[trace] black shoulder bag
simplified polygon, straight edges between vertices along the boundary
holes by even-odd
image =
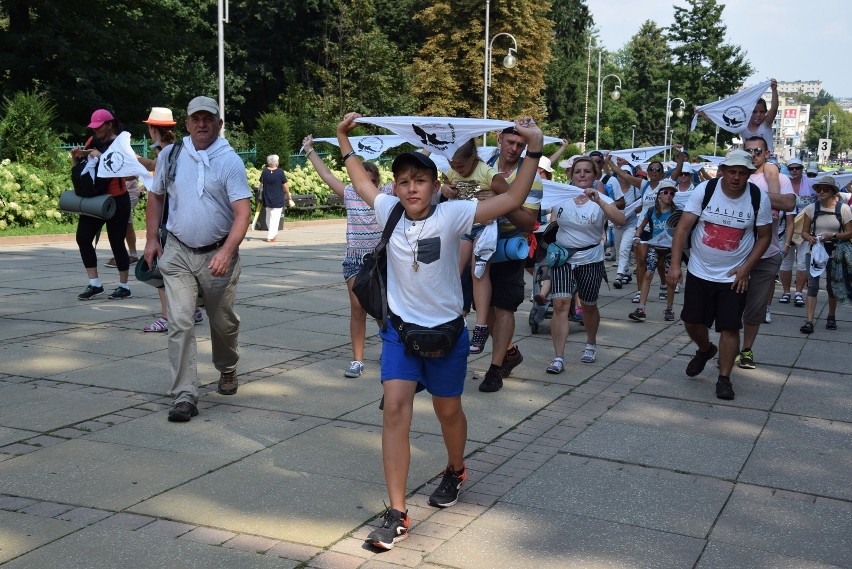
[[[387,280],[387,253],[386,248],[391,235],[403,214],[404,209],[401,203],[398,203],[391,212],[383,231],[379,242],[371,253],[367,253],[364,257],[361,268],[355,277],[352,289],[359,302],[366,312],[374,318],[385,321],[388,313],[386,284]]]

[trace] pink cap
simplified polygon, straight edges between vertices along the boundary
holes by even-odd
[[[98,128],[108,121],[114,120],[113,115],[108,111],[104,109],[98,109],[92,114],[90,123],[87,126],[87,128],[95,129]]]

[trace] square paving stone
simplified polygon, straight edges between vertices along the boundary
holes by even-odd
[[[3,395],[0,399],[0,421],[4,426],[35,431],[48,431],[114,412],[134,404],[123,398],[105,396],[53,388],[35,386],[31,384],[5,386],[2,391]]]
[[[752,569],[760,567],[771,567],[775,569],[837,569],[838,566],[825,564],[812,560],[785,556],[774,553],[712,541],[710,541],[700,559],[696,569]]]
[[[824,329],[824,323],[816,323],[817,330],[822,328],[822,333],[829,336],[817,338],[810,338],[809,342],[819,342],[815,344],[811,344],[804,349],[795,362],[795,368],[802,369],[848,374],[852,366],[852,353],[848,348],[848,329],[845,334],[840,331],[829,332]]]
[[[70,522],[30,515],[0,510],[0,564],[38,548],[77,530],[82,526]]]
[[[164,346],[165,334],[144,334],[139,331],[110,325],[88,327],[74,331],[50,336],[31,341],[33,345],[56,348],[73,352],[86,352],[123,358],[128,358],[161,350]]]
[[[74,326],[71,324],[48,322],[37,320],[17,320],[12,323],[12,321],[6,321],[0,324],[0,341],[6,343],[13,339],[19,341],[32,335],[62,331]],[[2,313],[2,308],[0,308],[0,313]]]
[[[348,320],[340,320],[338,325],[323,332],[303,330],[300,326],[301,319],[274,326],[241,331],[240,336],[240,342],[270,347],[281,350],[292,350],[302,352],[321,352],[334,348],[349,346],[351,342],[348,333]]]
[[[367,405],[377,404],[382,395],[377,366],[368,366],[363,376],[354,379],[342,377],[341,361],[322,360],[317,362],[248,383],[240,386],[236,396],[223,396],[213,392],[207,396],[207,400],[255,408],[288,412],[317,417],[336,418]]]
[[[852,424],[820,419],[772,414],[740,476],[741,481],[852,501],[852,485],[849,480],[852,469]]]
[[[788,367],[767,366],[761,365],[757,370],[743,370],[735,367],[732,377],[732,382],[737,397],[731,401],[722,401],[715,397],[715,385],[718,373],[714,360],[710,361],[702,374],[693,378],[686,376],[685,371],[689,358],[675,357],[633,389],[634,393],[639,393],[735,407],[745,407],[754,409],[771,410],[783,388],[790,372]]]
[[[724,542],[767,552],[847,567],[852,556],[852,506],[849,502],[821,499],[811,502],[780,497],[763,488],[755,489],[741,486],[737,486],[710,535],[712,541]]]
[[[773,410],[777,412],[823,418],[848,422],[852,422],[852,382],[848,373],[838,374],[823,372],[809,372],[794,370],[791,374]]]
[[[254,306],[293,310],[314,313],[330,313],[340,309],[349,307],[348,293],[346,292],[345,285],[341,285],[339,295],[330,294],[328,289],[310,290],[304,290],[297,293],[291,293],[273,296],[265,296],[252,299],[248,302]]]
[[[105,294],[89,301],[81,302],[75,298],[86,286],[80,286],[58,294],[67,294],[76,302],[67,306],[33,312],[25,314],[27,319],[40,319],[62,323],[71,323],[80,325],[108,323],[115,320],[149,315],[154,307],[152,303],[154,298],[135,297],[119,301],[111,301],[105,297],[118,285],[114,282],[104,284]],[[22,314],[11,318],[23,318]]]
[[[708,475],[733,480],[748,457],[766,419],[766,413],[724,406],[665,399],[631,394],[607,412],[597,421],[565,446],[563,450],[578,454],[612,459],[685,472]]]
[[[2,446],[16,442],[25,439],[33,437],[36,433],[29,431],[4,427],[0,427],[0,446]],[[5,422],[5,415],[0,408],[0,422]]]
[[[297,421],[289,421],[266,417],[259,413],[222,411],[215,407],[203,410],[186,425],[177,426],[167,421],[167,412],[154,413],[86,436],[86,440],[114,443],[120,445],[134,446],[213,458],[224,463],[239,459],[301,433],[311,426]]]
[[[338,461],[333,473],[300,472],[292,469],[288,449],[299,440],[292,439],[147,500],[131,508],[133,512],[199,525],[210,525],[237,533],[246,533],[322,547],[330,545],[373,517],[383,509],[382,502],[387,499],[383,476],[379,475],[371,482],[339,476],[368,468],[381,472],[380,437],[379,433],[363,433],[361,443],[345,454],[346,463]],[[415,488],[436,474],[431,466],[444,463],[445,458],[436,451],[431,458],[427,473],[413,469],[411,483]]]
[[[467,381],[462,401],[468,424],[468,440],[486,443],[492,440],[565,393],[568,388],[563,385],[520,380],[516,380],[511,377],[504,380],[504,387],[497,393],[483,393],[478,391],[478,382]],[[422,392],[414,398],[414,415],[411,429],[415,432],[441,434],[440,425],[435,417],[430,396],[426,392]],[[341,417],[341,419],[380,426],[382,422],[382,412],[374,403],[359,408]],[[468,453],[474,449],[468,448]]]
[[[52,501],[113,510],[119,510],[185,482],[228,462],[224,460],[136,447],[75,439],[0,463],[0,492]]]
[[[426,562],[461,569],[491,569],[498,567],[517,569],[568,569],[640,567],[645,568],[678,568],[691,567],[700,554],[705,542],[698,539],[585,517],[572,515],[564,511],[546,510],[501,502],[490,509],[426,558]]]
[[[99,524],[87,528],[49,544],[9,563],[7,569],[26,569],[109,568],[157,569],[165,567],[203,567],[207,569],[263,569],[281,567],[281,559],[274,556],[268,556],[220,547],[215,547],[180,539],[163,538],[149,533],[107,527]]]
[[[0,362],[3,362],[3,373],[39,378],[67,371],[92,367],[107,362],[114,362],[119,359],[114,356],[103,355],[85,351],[50,348],[29,341],[20,343],[7,343],[0,347]]]
[[[558,455],[538,469],[501,499],[505,502],[582,516],[700,538],[706,537],[733,488],[733,484],[696,476],[563,455]]]

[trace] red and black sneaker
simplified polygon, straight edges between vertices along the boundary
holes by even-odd
[[[436,489],[431,495],[429,499],[429,504],[433,506],[442,508],[451,506],[457,503],[462,485],[466,478],[466,469],[463,467],[459,472],[455,471],[450,465],[444,471],[442,480]]]
[[[524,359],[517,346],[513,346],[510,350],[507,351],[501,366],[502,377],[504,378],[509,376],[512,370],[522,363]]]
[[[408,534],[410,520],[407,512],[403,512],[388,507],[384,513],[382,526],[371,532],[367,537],[366,542],[375,547],[386,550],[392,549],[396,543],[407,538]]]

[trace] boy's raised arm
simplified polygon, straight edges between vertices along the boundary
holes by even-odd
[[[361,162],[355,154],[348,135],[353,130],[358,126],[354,121],[362,115],[350,111],[337,126],[337,136],[341,153],[343,157],[343,163],[346,168],[353,186],[360,197],[372,208],[376,197],[380,192],[373,184]]]

